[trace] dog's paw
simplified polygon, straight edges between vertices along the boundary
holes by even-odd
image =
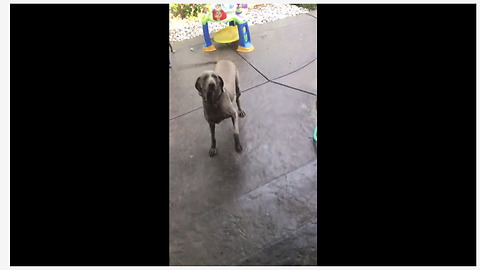
[[[245,111],[241,110],[240,110],[238,114],[240,115],[238,116],[242,118],[245,117],[246,115]]]
[[[235,143],[235,148],[236,152],[240,153],[240,151],[241,153],[243,149],[240,143],[236,144]]]
[[[211,148],[209,152],[209,156],[212,157],[217,154],[217,152],[216,148]]]

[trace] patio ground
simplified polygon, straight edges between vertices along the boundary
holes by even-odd
[[[312,137],[316,124],[317,74],[317,27],[316,10],[312,12],[264,24],[250,26],[251,40],[255,49],[249,53],[236,52],[238,43],[224,44],[215,43],[216,52],[203,52],[203,36],[171,44],[177,52],[170,55],[172,66],[169,73],[170,115],[170,158],[169,163],[170,183],[170,265],[317,265],[317,149]],[[212,158],[208,156],[210,145],[210,133],[208,124],[204,118],[202,104],[194,85],[197,78],[203,70],[215,68],[213,64],[195,65],[223,59],[232,60],[239,70],[242,106],[247,115],[239,120],[240,138],[244,151],[239,154],[234,149],[232,121],[225,120],[216,126],[217,155]]]

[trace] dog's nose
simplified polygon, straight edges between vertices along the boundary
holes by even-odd
[[[210,90],[214,90],[215,84],[214,83],[210,83],[209,82],[208,87]]]

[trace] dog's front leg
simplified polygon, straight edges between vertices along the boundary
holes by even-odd
[[[236,111],[233,117],[232,115],[232,121],[234,129],[234,136],[235,146],[235,150],[240,153],[243,149],[240,142],[239,137],[238,117],[238,113]]]
[[[246,114],[243,110],[241,106],[239,98],[240,98],[241,94],[241,92],[239,87],[238,70],[236,73],[235,83],[236,99],[236,101],[238,109],[238,116],[242,117],[242,118],[246,116]]]
[[[210,127],[211,135],[211,148],[209,152],[209,156],[212,157],[217,153],[216,147],[215,132],[215,123],[209,123]]]
[[[243,118],[244,117],[246,116],[245,110],[244,112],[243,110],[240,103],[239,96],[240,95],[237,95],[236,100],[237,105],[238,109],[238,115]]]

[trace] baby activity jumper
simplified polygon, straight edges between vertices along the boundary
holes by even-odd
[[[245,15],[248,9],[247,4],[204,4],[202,12],[203,15],[201,19],[205,43],[203,50],[207,52],[215,51],[216,49],[211,40],[208,28],[208,22],[228,22],[229,26],[221,30],[214,34],[213,40],[218,43],[230,43],[239,40],[237,51],[242,52],[251,52],[254,48],[251,42],[247,19]]]

